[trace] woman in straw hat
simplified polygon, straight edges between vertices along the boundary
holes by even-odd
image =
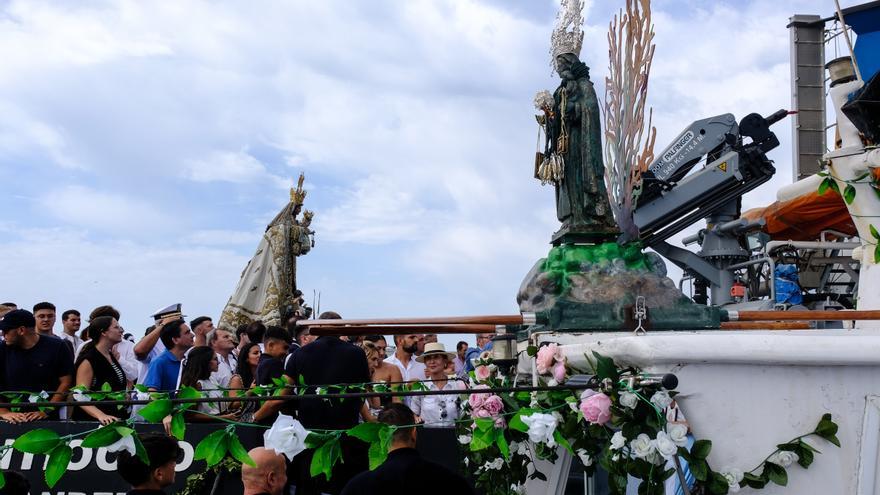
[[[459,405],[461,396],[453,394],[446,395],[413,396],[411,407],[414,413],[421,418],[426,427],[453,427],[459,415]],[[447,390],[462,391],[466,389],[463,382],[454,377],[450,380],[445,371],[448,363],[453,359],[454,354],[445,351],[443,343],[428,343],[425,347],[425,352],[420,356],[416,357],[417,361],[426,365],[426,380],[423,382],[427,389],[432,391]]]

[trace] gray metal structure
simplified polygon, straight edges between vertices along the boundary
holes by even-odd
[[[825,61],[825,20],[816,15],[794,15],[787,26],[790,31],[792,110],[799,112],[793,116],[793,139],[792,143],[793,165],[793,181],[797,181],[820,171],[820,162],[826,150],[826,129],[824,69]]]
[[[776,171],[765,154],[780,143],[768,127],[788,115],[786,110],[781,110],[766,118],[754,113],[748,115],[738,124],[731,113],[692,122],[643,174],[644,189],[633,217],[643,243],[699,279],[701,284],[711,286],[711,302],[717,306],[731,301],[730,290],[734,282],[734,273],[728,266],[747,260],[750,253],[739,244],[741,234],[755,227],[739,221],[741,196],[769,180]],[[705,218],[708,226],[700,232],[701,251],[697,253],[666,243],[667,238]],[[704,165],[694,170],[704,160]]]

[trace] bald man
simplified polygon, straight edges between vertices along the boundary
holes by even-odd
[[[243,495],[280,495],[287,481],[286,470],[286,463],[284,457],[273,450],[262,447],[258,447],[249,451],[249,455],[256,462],[256,467],[252,467],[246,464],[242,464],[242,480],[244,487]]]

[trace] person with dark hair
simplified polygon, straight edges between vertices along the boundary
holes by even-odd
[[[211,318],[207,316],[200,316],[190,321],[190,327],[194,334],[194,347],[208,346],[207,339],[208,334],[213,331],[215,327]]]
[[[233,350],[233,354],[238,358],[239,358],[244,347],[251,342],[247,334],[247,324],[242,324],[237,327],[235,331],[235,336],[238,343],[236,348]]]
[[[0,322],[0,330],[4,338],[4,343],[0,347],[0,391],[24,391],[38,394],[46,390],[50,393],[48,401],[62,403],[73,381],[73,358],[66,343],[59,338],[46,337],[36,332],[36,321],[32,313],[26,310],[15,310],[6,314]],[[8,409],[0,408],[0,419],[14,423],[20,423],[44,419],[58,419],[59,411],[56,407],[46,412],[31,406],[23,405],[20,412],[13,412]]]
[[[63,332],[60,336],[65,340],[70,342],[75,352],[80,346],[84,340],[77,335],[81,326],[81,316],[80,312],[74,309],[70,309],[62,312],[62,328]]]
[[[334,336],[322,336],[292,355],[285,367],[285,378],[290,387],[285,391],[290,394],[298,383],[306,383],[306,393],[314,394],[317,387],[341,383],[364,383],[370,381],[369,367],[365,353],[357,347]],[[292,467],[296,475],[297,493],[325,493],[338,494],[347,481],[360,472],[368,469],[367,445],[356,439],[344,437],[341,442],[341,454],[346,463],[334,466],[332,476],[329,481],[310,476],[309,471],[312,452],[305,452],[297,456],[296,466]],[[339,400],[327,401],[319,399],[306,399],[295,403],[297,418],[306,429],[319,429],[342,430],[358,425],[363,399],[349,398]],[[269,401],[264,406],[277,403],[281,401]]]
[[[309,328],[310,327],[297,325],[297,321],[305,319],[303,316],[294,315],[288,320],[287,329],[293,340],[289,349],[289,353],[291,354],[300,348],[306,345],[314,340],[314,337],[310,335]]]
[[[90,340],[82,349],[75,364],[76,370],[76,386],[84,386],[89,390],[101,390],[104,384],[109,384],[111,391],[121,391],[126,389],[128,384],[123,370],[112,351],[113,347],[122,340],[122,330],[116,319],[110,316],[102,316],[92,320],[87,328]],[[92,406],[82,401],[74,410],[72,419],[79,421],[99,421],[103,426],[125,418],[129,415],[124,406],[114,405],[102,405]]]
[[[410,334],[408,335],[397,335],[394,337],[396,346],[395,354],[385,359],[385,362],[396,366],[399,370],[404,381],[419,381],[425,379],[425,365],[415,360],[415,355],[418,350],[419,334]]]
[[[6,303],[0,303],[0,319],[2,319],[5,314],[13,310],[17,309],[17,305],[14,303],[8,302]]]
[[[55,305],[49,302],[41,302],[33,305],[33,313],[37,323],[36,329],[39,334],[46,336],[58,337],[53,331],[56,320],[56,309]]]
[[[220,398],[224,395],[218,384],[210,379],[212,373],[216,371],[219,364],[216,353],[212,348],[205,346],[191,348],[184,360],[180,383],[181,387],[189,386],[204,392],[207,397]],[[219,418],[233,420],[238,418],[237,404],[229,402],[202,402],[187,412],[186,419],[190,421],[215,421]],[[240,377],[234,375],[229,383],[229,388],[240,389],[242,385]]]
[[[414,413],[403,404],[395,403],[386,407],[378,416],[378,421],[395,427],[388,455],[384,463],[372,471],[364,471],[353,478],[342,490],[342,495],[352,495],[380,493],[384,495],[410,495],[414,493],[446,495],[451,494],[462,495],[475,494],[474,490],[463,477],[441,465],[423,459],[416,449],[417,432]]]
[[[256,372],[260,360],[261,354],[259,347],[256,343],[248,343],[242,348],[237,364],[236,373],[240,376],[244,387],[249,388],[255,385]]]
[[[176,389],[182,359],[187,350],[193,347],[193,333],[182,318],[165,324],[161,329],[160,338],[166,349],[160,356],[152,360],[143,384],[153,391],[167,391]]]
[[[264,350],[262,345],[264,340],[264,335],[267,329],[265,325],[260,321],[254,321],[248,325],[246,331],[249,341],[259,344],[262,352]]]
[[[177,440],[170,436],[158,433],[143,433],[138,436],[146,452],[150,464],[145,464],[137,455],[133,455],[125,450],[120,451],[117,457],[117,471],[122,478],[132,486],[132,490],[128,491],[126,495],[165,495],[163,488],[172,485],[175,480],[175,470],[178,458],[183,454],[178,444]]]
[[[255,381],[257,385],[272,385],[274,380],[283,376],[285,359],[291,340],[289,335],[285,329],[275,326],[268,326],[264,336],[264,352],[261,356],[256,372]],[[262,424],[273,424],[281,407],[276,407],[274,403],[283,403],[283,401],[266,401],[254,414],[253,420]]]
[[[137,382],[144,383],[149,367],[153,360],[159,357],[165,350],[164,346],[159,343],[162,329],[167,323],[182,319],[182,305],[179,302],[159,310],[152,315],[154,321],[154,325],[148,327],[144,337],[137,342],[133,349],[134,357],[140,364]]]
[[[456,355],[453,360],[454,368],[454,372],[457,376],[461,376],[461,373],[465,365],[465,355],[468,349],[468,344],[464,341],[459,341],[456,345]]]
[[[28,480],[20,472],[9,470],[3,472],[5,484],[0,490],[0,495],[29,495],[31,486]]]

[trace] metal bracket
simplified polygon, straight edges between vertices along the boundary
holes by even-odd
[[[643,325],[643,321],[647,320],[647,315],[646,300],[644,296],[637,296],[635,302],[633,313],[633,317],[637,324],[634,333],[637,335],[645,335],[647,332]]]

